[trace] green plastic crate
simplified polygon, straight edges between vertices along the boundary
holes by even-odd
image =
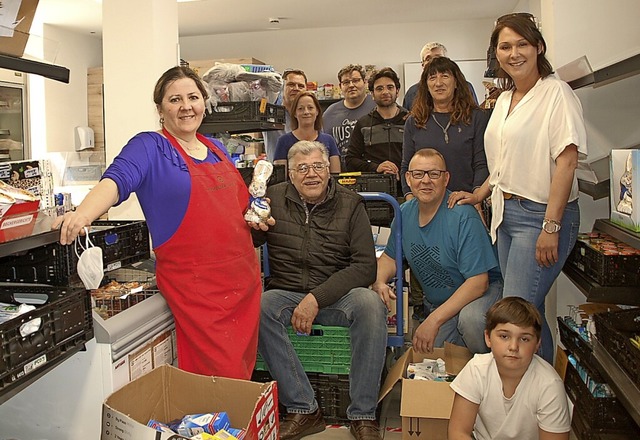
[[[349,329],[345,327],[338,327],[314,325],[310,335],[297,335],[290,327],[289,332],[289,336],[293,346],[306,372],[328,373],[339,374],[349,374],[350,370],[351,356],[351,351]],[[256,363],[255,370],[263,371],[267,370],[264,360],[258,355]]]

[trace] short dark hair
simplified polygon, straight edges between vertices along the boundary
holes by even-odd
[[[520,297],[510,296],[502,299],[498,301],[490,307],[486,314],[485,329],[488,334],[500,324],[510,323],[522,328],[528,327],[532,327],[538,340],[540,340],[543,320],[542,316],[536,307],[528,301]]]
[[[361,65],[357,64],[350,64],[340,69],[340,70],[337,75],[340,84],[342,80],[342,76],[351,73],[355,71],[359,72],[363,80],[365,79],[366,75],[366,73],[364,69]]]
[[[303,91],[298,93],[295,97],[291,107],[291,129],[294,130],[298,128],[299,122],[295,114],[299,101],[303,97],[310,97],[313,101],[318,113],[315,120],[314,125],[314,129],[318,131],[322,131],[322,114],[323,114],[321,106],[317,98],[313,92],[309,91]]]
[[[394,83],[397,89],[400,89],[400,81],[398,76],[392,68],[388,67],[386,67],[374,72],[370,77],[368,83],[368,88],[370,92],[373,92],[375,82],[382,77],[391,79]]]
[[[196,72],[190,68],[185,66],[177,66],[169,69],[163,73],[156,83],[153,94],[153,98],[154,102],[157,106],[161,106],[167,87],[178,79],[187,78],[192,79],[201,93],[204,99],[208,99],[209,95],[207,88]]]
[[[504,16],[499,18],[490,38],[490,47],[492,47],[497,55],[497,47],[500,32],[505,28],[509,28],[524,38],[532,45],[536,47],[540,46],[543,48],[537,56],[537,67],[541,78],[545,78],[553,72],[553,68],[545,56],[547,48],[546,43],[531,14],[516,13]],[[512,79],[498,64],[496,75],[498,79],[498,86],[505,90],[510,90],[514,88],[515,84]]]
[[[299,75],[304,77],[305,83],[305,84],[308,82],[307,77],[304,71],[299,69],[285,69],[282,75],[282,79],[285,81],[288,76],[292,74],[295,75]]]

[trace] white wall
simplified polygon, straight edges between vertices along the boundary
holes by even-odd
[[[30,110],[31,118],[30,126],[32,149],[32,156],[36,158],[43,157],[47,152],[66,151],[74,151],[74,127],[87,125],[87,68],[102,65],[101,39],[68,31],[51,25],[44,25],[43,34],[46,39],[58,42],[58,51],[55,60],[46,61],[68,68],[70,72],[70,80],[68,84],[34,75],[29,75]]]
[[[337,82],[336,75],[340,68],[350,63],[373,64],[379,67],[390,66],[402,77],[403,63],[420,61],[419,53],[423,45],[430,41],[439,41],[447,47],[450,56],[455,59],[486,58],[486,52],[493,23],[492,19],[470,21],[426,22],[397,25],[355,26],[348,28],[331,28],[259,32],[251,33],[184,37],[180,39],[181,57],[186,60],[198,60],[245,57],[252,57],[274,66],[279,72],[287,68],[302,68],[310,81],[316,81],[320,84]],[[481,97],[483,92],[477,91]]]

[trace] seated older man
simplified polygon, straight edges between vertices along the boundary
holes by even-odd
[[[296,332],[308,334],[314,322],[321,325],[349,327],[352,347],[350,389],[351,403],[347,410],[352,435],[359,440],[379,440],[381,436],[376,417],[377,399],[385,356],[387,334],[386,321],[387,310],[379,295],[367,287],[376,279],[376,263],[372,233],[361,195],[340,186],[330,178],[328,153],[324,145],[314,141],[299,141],[288,152],[288,167],[291,181],[271,186],[266,195],[271,200],[272,215],[276,222],[268,231],[254,230],[254,244],[258,246],[267,243],[271,276],[262,298],[259,338],[259,351],[279,387],[279,398],[288,411],[280,425],[280,438],[284,440],[296,439],[325,430],[325,423],[310,383],[289,339],[287,327],[291,326]]]

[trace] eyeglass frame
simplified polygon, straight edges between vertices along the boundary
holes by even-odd
[[[302,175],[307,175],[312,167],[316,173],[319,174],[330,167],[330,164],[326,162],[315,162],[311,164],[301,164],[296,167],[291,169],[292,172],[296,172]]]
[[[433,170],[408,170],[407,173],[410,174],[412,178],[418,180],[422,180],[425,176],[426,175],[432,180],[437,180],[441,178],[443,174],[444,173],[448,173],[448,170],[439,170],[435,169]],[[416,177],[414,174],[415,172],[422,173],[421,177]],[[437,174],[437,176],[433,176],[430,174],[434,172],[438,173]]]
[[[364,82],[364,79],[362,78],[355,78],[357,79],[352,79],[340,81],[340,85],[346,87],[350,86],[351,84],[356,85],[360,83],[360,82]]]

